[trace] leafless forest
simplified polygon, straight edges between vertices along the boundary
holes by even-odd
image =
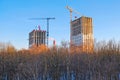
[[[73,51],[75,52],[71,53],[66,42],[63,42],[61,46],[59,47],[54,47],[48,48],[43,45],[38,47],[34,47],[28,50],[23,49],[18,51],[12,45],[3,43],[0,43],[0,80],[120,80],[120,42],[117,42],[112,40],[107,42],[103,41],[95,43],[95,49],[93,53],[81,53],[78,51]]]

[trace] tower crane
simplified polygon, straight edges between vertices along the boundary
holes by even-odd
[[[80,15],[81,14],[77,11],[68,6],[65,7],[69,10],[70,14],[70,23],[72,20],[72,12],[73,12]]]
[[[46,20],[47,22],[47,47],[49,43],[48,41],[50,40],[48,40],[49,36],[49,21],[56,18],[52,17],[52,18],[49,17],[47,18],[30,18],[30,20]]]
[[[68,6],[65,7],[69,10],[70,14],[70,45],[72,43],[71,38],[72,33],[71,28],[72,24],[71,26],[72,18],[72,14],[73,12],[80,15],[81,14],[77,11]]]

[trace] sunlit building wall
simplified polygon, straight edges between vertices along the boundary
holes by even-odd
[[[83,16],[79,18],[72,21],[71,24],[71,35],[70,40],[71,38],[70,42],[71,40],[71,46],[78,47],[79,47],[80,51],[83,52],[93,52],[94,47],[93,30],[92,22],[92,18]]]

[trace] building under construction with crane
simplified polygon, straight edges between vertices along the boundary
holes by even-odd
[[[29,48],[30,48],[34,45],[38,46],[42,44],[44,44],[45,46],[46,42],[46,31],[45,30],[41,30],[39,25],[38,28],[39,29],[34,29],[33,31],[29,33]]]
[[[47,42],[46,43],[48,47],[49,43],[49,39],[48,41],[49,37],[49,22],[50,20],[54,20],[56,18],[52,17],[53,18],[49,17],[47,18],[30,18],[30,20],[46,20],[47,22]]]
[[[83,16],[79,18],[72,21],[71,24],[71,45],[79,47],[80,51],[89,53],[93,52],[94,47],[93,34],[93,33],[92,18]]]
[[[72,50],[71,51],[75,49],[73,48],[75,48],[82,52],[88,53],[92,53],[94,49],[94,44],[93,33],[92,18],[84,16],[81,16],[81,17],[74,20],[72,20],[72,12],[74,12],[78,14],[80,13],[76,11],[71,8],[72,7],[67,6],[66,8],[69,10],[70,14],[70,45]]]

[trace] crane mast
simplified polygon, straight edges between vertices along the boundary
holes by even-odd
[[[72,15],[73,9],[71,7],[67,6],[65,7],[69,10],[70,14],[70,23],[72,20]]]

